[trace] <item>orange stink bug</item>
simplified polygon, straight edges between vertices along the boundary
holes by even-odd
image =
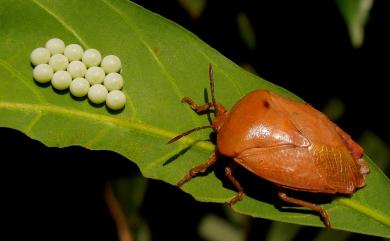
[[[176,185],[180,187],[200,172],[215,164],[219,156],[224,156],[234,159],[232,163],[225,168],[225,174],[238,190],[237,194],[227,203],[231,205],[243,198],[244,191],[240,184],[233,176],[234,166],[238,164],[258,176],[271,182],[277,186],[277,195],[283,201],[312,209],[320,214],[327,228],[332,227],[327,212],[321,207],[313,203],[288,196],[284,190],[288,189],[307,192],[333,194],[352,194],[359,188],[365,186],[365,176],[369,171],[366,161],[362,159],[363,149],[346,133],[324,115],[306,103],[301,103],[278,95],[270,91],[264,90],[256,90],[246,95],[229,111],[215,100],[213,70],[211,63],[209,69],[209,74],[212,102],[198,105],[189,97],[184,97],[182,101],[189,104],[193,110],[199,113],[213,108],[215,112],[215,117],[212,121],[211,125],[198,127],[183,133],[167,143],[171,143],[195,131],[206,128],[212,128],[216,134],[216,149],[206,162],[191,169]]]

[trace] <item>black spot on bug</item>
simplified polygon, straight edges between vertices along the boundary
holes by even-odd
[[[270,109],[270,103],[266,100],[263,101],[263,105],[266,109]]]

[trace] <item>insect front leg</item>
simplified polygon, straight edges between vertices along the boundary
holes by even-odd
[[[277,194],[280,199],[286,202],[309,208],[319,213],[321,216],[324,222],[327,229],[331,229],[331,225],[328,214],[327,213],[323,208],[318,205],[305,201],[287,196],[287,194],[280,188],[279,187]]]
[[[184,184],[189,181],[196,175],[201,172],[205,170],[209,167],[215,164],[217,157],[216,153],[214,152],[209,158],[206,162],[192,168],[187,175],[182,178],[177,184],[178,187],[180,187]]]
[[[211,103],[206,103],[202,105],[199,105],[194,102],[190,97],[184,97],[182,100],[182,102],[184,102],[190,105],[192,109],[198,113],[206,111],[210,109],[214,105]]]
[[[225,169],[225,174],[228,178],[238,190],[238,193],[232,198],[227,202],[230,207],[238,201],[241,200],[244,194],[244,191],[239,182],[234,178],[233,173],[236,168],[236,167],[235,163],[231,162]]]

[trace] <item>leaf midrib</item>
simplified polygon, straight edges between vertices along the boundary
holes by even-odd
[[[68,118],[75,117],[83,119],[87,119],[103,123],[107,125],[114,125],[125,128],[133,129],[145,134],[148,135],[166,139],[172,138],[179,134],[173,132],[138,121],[112,117],[110,116],[83,111],[67,107],[63,107],[50,104],[32,104],[16,102],[6,102],[2,101],[0,104],[0,109],[16,110],[22,112],[45,113],[52,113],[62,115]],[[202,142],[197,142],[193,139],[189,137],[183,137],[180,142],[186,144],[191,144],[196,143],[193,145],[208,152],[214,150],[214,145],[210,143]]]
[[[376,220],[389,227],[390,227],[390,217],[387,215],[383,214],[375,209],[367,207],[367,206],[360,203],[356,201],[346,198],[340,198],[338,201],[346,206],[351,208],[363,214]]]

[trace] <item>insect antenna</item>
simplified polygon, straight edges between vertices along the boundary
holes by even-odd
[[[213,68],[212,64],[209,64],[209,74],[210,86],[212,101],[212,105],[214,108],[215,112],[215,116],[219,116],[226,112],[225,108],[221,105],[222,104],[217,103],[215,96],[215,90],[214,77]]]
[[[175,137],[166,143],[169,144],[170,144],[178,140],[187,135],[191,134],[191,133],[199,130],[208,128],[212,128],[211,125],[206,125],[208,126],[202,126],[194,128],[183,133]]]
[[[213,68],[212,64],[209,64],[209,74],[210,86],[212,101],[214,108],[218,105],[217,104],[215,97],[214,85],[215,85],[214,83]]]

